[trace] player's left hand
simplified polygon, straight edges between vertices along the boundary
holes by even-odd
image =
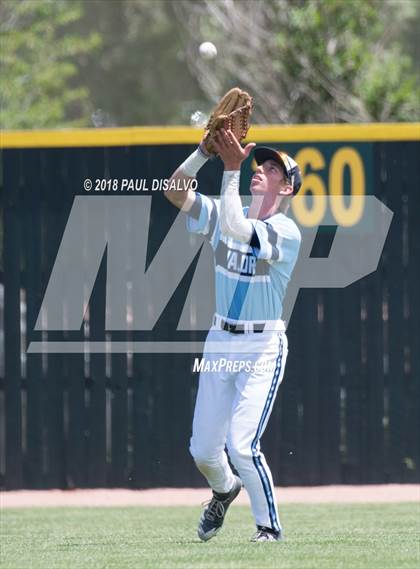
[[[220,129],[215,135],[213,144],[215,149],[225,165],[225,170],[240,170],[241,164],[249,155],[252,150],[256,145],[255,143],[249,143],[243,148],[234,134],[231,130]]]

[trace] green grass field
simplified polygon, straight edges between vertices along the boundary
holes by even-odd
[[[420,565],[419,537],[420,515],[419,505],[411,503],[381,505],[285,505],[280,511],[286,535],[284,542],[249,544],[249,539],[254,530],[250,509],[246,507],[232,507],[220,534],[208,543],[201,543],[194,532],[201,509],[188,507],[4,509],[1,513],[1,568],[7,569],[213,569],[418,569]]]

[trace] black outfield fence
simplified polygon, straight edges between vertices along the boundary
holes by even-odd
[[[112,180],[150,180],[167,178],[193,148],[200,135],[193,129],[117,129],[108,131],[56,133],[2,133],[1,162],[2,257],[0,291],[0,429],[0,485],[6,489],[31,488],[203,486],[203,480],[194,467],[188,448],[198,375],[192,371],[197,353],[28,353],[28,347],[33,343],[124,340],[128,342],[150,338],[143,332],[106,331],[107,254],[102,257],[84,322],[78,331],[35,331],[35,325],[76,195],[93,200],[105,195],[115,195]],[[296,157],[307,175],[307,193],[374,195],[395,213],[377,270],[344,289],[301,289],[288,327],[289,357],[286,372],[262,445],[278,485],[347,484],[420,481],[420,165],[420,125],[387,125],[254,128],[249,139],[279,147]],[[153,340],[202,340],[206,333],[175,331],[197,262],[195,257],[153,329]],[[149,188],[126,187],[118,196],[153,196],[146,262],[150,264],[177,212],[158,191]],[[199,175],[199,190],[207,194],[218,193],[222,164],[211,163]],[[311,256],[327,257],[336,227],[320,227]],[[336,225],[354,223],[358,212],[352,210],[351,196],[346,198],[344,208],[336,213]],[[309,197],[306,211],[295,212],[301,224],[318,225]],[[244,168],[243,193],[250,177]],[[212,294],[212,282],[202,293]],[[86,178],[92,182],[92,189],[84,186]],[[134,254],[140,244],[132,243]]]

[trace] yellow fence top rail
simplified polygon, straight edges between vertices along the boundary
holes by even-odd
[[[44,130],[10,131],[4,130],[0,132],[0,148],[82,147],[181,144],[193,144],[198,143],[202,135],[202,129],[176,126],[172,127],[155,127],[96,128],[63,130]],[[366,123],[362,124],[317,124],[288,126],[284,125],[258,125],[251,128],[246,140],[258,143],[265,142],[350,142],[401,141],[420,140],[420,123]]]

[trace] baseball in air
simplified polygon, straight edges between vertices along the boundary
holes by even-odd
[[[217,49],[215,45],[211,42],[206,41],[206,42],[201,43],[199,50],[200,54],[203,59],[210,60],[216,57],[217,55]]]

